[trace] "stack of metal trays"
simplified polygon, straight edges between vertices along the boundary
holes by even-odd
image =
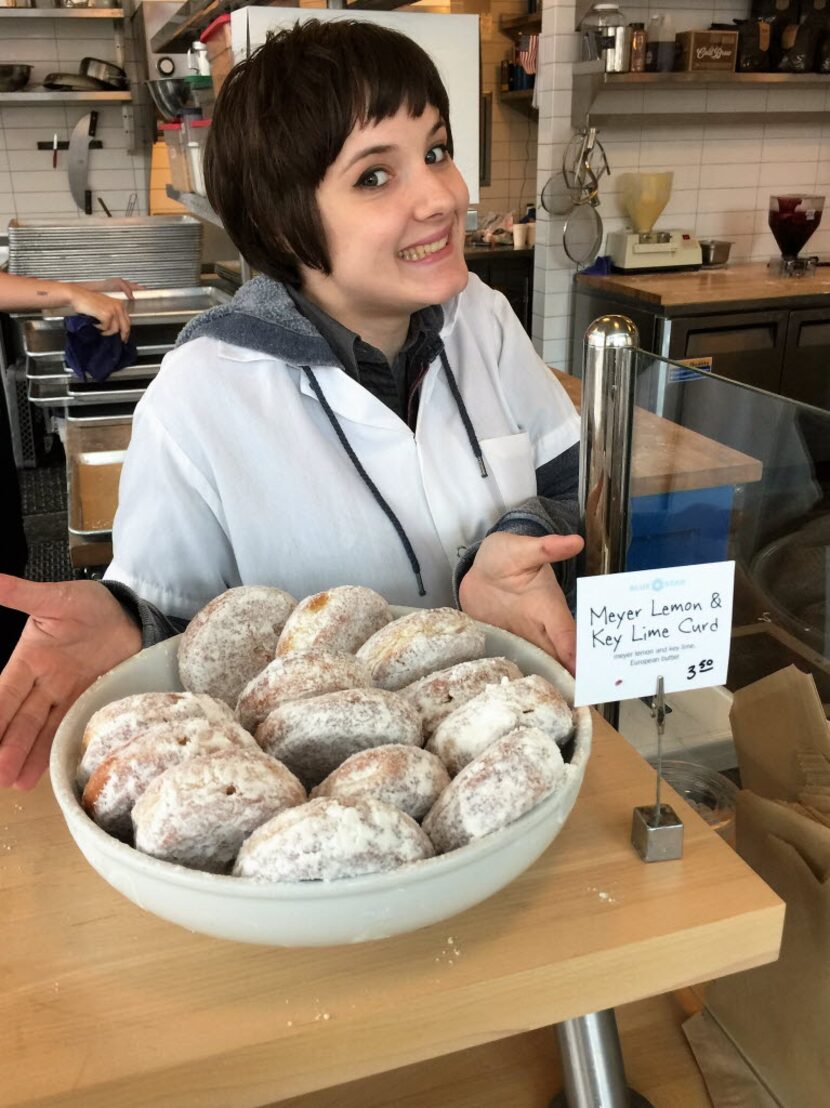
[[[202,223],[194,217],[169,215],[114,218],[88,217],[74,220],[41,218],[13,219],[8,224],[9,273],[68,281],[98,280],[109,277],[121,277],[151,288],[188,287],[199,283],[201,269]]]
[[[80,382],[66,365],[64,359],[65,333],[63,316],[56,313],[36,316],[14,315],[19,339],[25,359],[29,399],[34,404],[52,409],[137,403],[158,371],[164,354],[171,350],[183,325],[205,309],[230,302],[230,292],[215,286],[195,286],[182,288],[136,291],[134,300],[129,303],[133,338],[138,346],[136,363],[115,372],[103,382]]]

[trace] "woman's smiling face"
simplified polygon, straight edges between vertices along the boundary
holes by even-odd
[[[466,287],[468,275],[463,253],[465,216],[469,200],[468,190],[447,149],[447,129],[436,108],[428,106],[421,116],[413,117],[404,106],[392,117],[353,129],[317,190],[317,201],[330,256],[331,275],[301,266],[303,292],[338,320],[370,341],[373,330],[404,326],[414,311],[446,300]]]

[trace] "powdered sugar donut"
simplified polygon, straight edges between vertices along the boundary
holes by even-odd
[[[254,738],[232,719],[218,725],[200,717],[173,722],[153,725],[122,746],[99,766],[91,776],[83,792],[82,802],[85,809],[95,822],[110,834],[122,838],[128,838],[132,830],[131,813],[133,805],[152,780],[171,766],[189,759],[235,749],[259,750]]]
[[[372,681],[368,668],[352,655],[318,649],[314,649],[281,656],[273,661],[244,688],[237,705],[236,718],[252,733],[269,712],[284,702],[308,699],[328,692],[350,688],[372,686]]]
[[[501,657],[488,657],[465,662],[428,675],[401,690],[401,694],[409,700],[421,716],[424,735],[428,739],[440,723],[455,710],[481,692],[489,685],[520,679],[523,675],[520,669],[513,662]]]
[[[465,766],[441,795],[422,823],[439,854],[450,851],[512,823],[563,783],[568,771],[556,742],[538,728],[523,727],[506,734]]]
[[[434,855],[433,845],[415,821],[396,808],[377,800],[348,800],[320,798],[275,817],[257,829],[241,847],[233,872],[236,876],[250,877],[266,882],[328,881],[387,871]]]
[[[155,724],[176,722],[192,718],[203,718],[216,725],[233,720],[232,712],[226,704],[204,694],[194,694],[187,692],[148,692],[125,697],[98,710],[87,723],[82,740],[83,754],[77,773],[78,785],[83,788],[94,770],[120,746]]]
[[[279,588],[260,586],[242,586],[229,589],[212,600],[195,615],[181,637],[178,652],[179,675],[185,688],[194,692],[205,692],[234,707],[243,688],[273,659],[280,634],[288,617],[296,605],[296,600]]]
[[[296,651],[318,647],[339,652],[354,653],[372,635],[392,620],[392,612],[386,600],[380,594],[369,588],[361,586],[339,586],[303,599],[288,618],[279,639],[276,650],[278,656]]]
[[[261,752],[240,750],[196,758],[171,767],[152,780],[134,806],[132,813],[135,845],[138,850],[167,861],[212,872],[225,872],[236,855],[242,842],[257,827],[285,809],[302,804],[306,798],[305,790],[287,768]]]
[[[349,757],[311,792],[312,797],[333,797],[339,799],[370,798],[380,800],[399,809],[417,821],[430,810],[443,790],[449,785],[450,779],[440,759],[420,747],[390,744],[359,752]]]
[[[494,742],[515,728],[521,726],[539,728],[555,742],[564,743],[574,729],[572,711],[560,693],[544,678],[534,675],[502,685],[492,685],[451,714],[440,724],[427,744],[427,749],[441,758],[452,777]]]
[[[444,669],[457,663],[482,656],[485,648],[485,632],[464,613],[450,608],[438,608],[413,612],[390,623],[374,634],[357,652],[357,656],[369,666],[373,682],[380,687],[391,690],[397,690],[438,669]]]
[[[308,787],[321,781],[348,757],[358,751],[390,743],[420,746],[422,742],[420,718],[410,704],[397,694],[378,689],[358,688],[338,691],[308,699],[283,703],[273,710],[256,729],[256,740],[265,751],[285,764]]]

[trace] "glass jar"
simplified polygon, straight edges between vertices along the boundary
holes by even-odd
[[[579,26],[582,36],[582,52],[583,60],[602,60],[605,72],[616,73],[629,71],[631,32],[625,16],[616,3],[595,3],[586,14]]]

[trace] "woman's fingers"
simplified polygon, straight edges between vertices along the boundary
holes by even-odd
[[[15,784],[49,718],[52,707],[50,699],[35,686],[20,705],[8,724],[0,740],[0,787],[5,787]]]
[[[48,767],[52,743],[56,732],[67,711],[67,707],[63,705],[53,705],[44,724],[39,733],[14,784],[16,788],[27,791],[36,785],[44,772]]]

